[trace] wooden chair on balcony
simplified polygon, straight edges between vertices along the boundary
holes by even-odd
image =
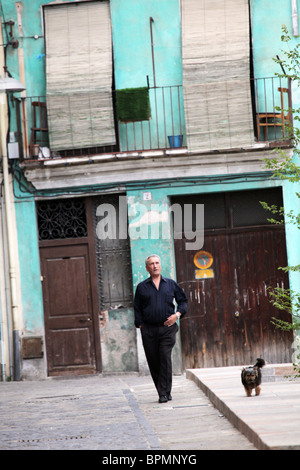
[[[48,133],[47,116],[47,112],[46,103],[39,101],[34,101],[31,103],[32,109],[32,122],[30,142],[30,156],[38,156],[39,148],[41,146],[48,146]]]
[[[264,135],[264,141],[268,140],[268,127],[274,130],[276,136],[276,128],[281,128],[283,138],[289,138],[289,132],[287,126],[292,123],[291,102],[291,92],[290,88],[280,87],[277,89],[280,93],[281,105],[281,111],[277,112],[275,109],[273,112],[269,112],[257,113],[257,127],[258,141],[261,140],[260,136],[261,128],[263,129]],[[288,106],[289,108],[287,114],[284,108],[286,100],[284,94],[287,94],[288,100]]]

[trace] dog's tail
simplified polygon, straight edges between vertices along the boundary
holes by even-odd
[[[254,367],[262,368],[265,364],[265,363],[264,359],[260,358],[257,358],[256,361],[256,365],[255,363]]]

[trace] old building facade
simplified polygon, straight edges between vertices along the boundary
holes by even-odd
[[[134,327],[133,298],[135,287],[146,275],[144,260],[151,252],[161,255],[164,274],[177,279],[189,298],[189,311],[180,326],[180,334],[174,354],[174,368],[179,374],[184,368],[225,366],[250,363],[259,355],[271,362],[291,362],[293,336],[274,329],[270,320],[275,314],[286,320],[289,316],[275,311],[268,299],[268,286],[298,286],[296,273],[284,274],[277,266],[299,263],[300,250],[295,227],[270,224],[259,201],[282,205],[288,210],[300,206],[293,184],[271,178],[264,162],[277,147],[292,156],[293,148],[284,125],[292,120],[291,114],[275,116],[276,106],[288,108],[299,100],[296,84],[277,76],[279,66],[272,59],[281,52],[281,24],[293,31],[295,13],[290,3],[283,8],[280,0],[275,0],[270,11],[267,1],[144,0],[20,1],[3,0],[1,4],[3,67],[27,87],[23,92],[7,93],[8,153],[13,230],[7,235],[6,218],[2,218],[2,253],[1,308],[6,340],[2,353],[2,376],[14,376],[16,380],[75,374],[133,372],[147,373],[139,333]],[[6,248],[9,235],[15,248],[17,308],[12,309],[9,276],[9,261]],[[298,33],[294,30],[293,42],[297,45]]]

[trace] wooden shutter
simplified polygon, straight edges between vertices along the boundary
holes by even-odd
[[[112,51],[110,9],[108,1],[100,1],[79,3],[51,5],[44,7],[45,24],[47,100],[50,145],[52,150],[60,150],[109,145],[115,144],[115,136],[112,99]]]
[[[230,148],[250,145],[254,143],[252,108],[251,102],[249,60],[249,42],[250,38],[248,0],[182,0],[182,43],[183,65],[183,81],[188,147],[193,150],[202,149],[215,149]]]

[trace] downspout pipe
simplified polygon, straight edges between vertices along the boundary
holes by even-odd
[[[1,299],[0,297],[0,334],[1,352],[0,350],[1,356],[1,380],[3,383],[6,379],[6,362],[5,341],[5,327],[3,314],[2,310]]]
[[[12,379],[13,377],[13,362],[12,358],[13,354],[12,333],[11,332],[12,328],[10,314],[10,299],[9,301],[10,294],[8,278],[7,257],[7,245],[5,229],[5,221],[4,206],[2,190],[3,180],[1,186],[1,222],[3,250],[3,266],[4,272],[5,294],[6,303],[5,306],[6,310],[2,314],[2,336],[4,352],[5,368],[4,376],[3,381],[8,377]]]
[[[151,42],[151,46],[152,60],[153,72],[154,88],[156,88],[156,81],[155,64],[154,51],[153,34],[153,30],[152,25],[154,21],[154,20],[151,16],[150,19],[150,30]]]
[[[0,128],[1,136],[2,158],[3,183],[4,189],[5,212],[6,220],[9,272],[9,280],[11,300],[11,312],[7,312],[7,315],[11,315],[11,320],[13,327],[13,358],[14,368],[13,379],[17,381],[20,380],[20,357],[19,334],[19,306],[17,300],[16,273],[15,250],[12,238],[13,229],[11,205],[10,190],[10,184],[8,164],[8,158],[6,140],[6,124],[5,115],[6,117],[5,107],[6,93],[0,93]]]
[[[294,36],[298,36],[299,35],[298,28],[298,17],[297,4],[297,0],[291,0],[292,16],[293,34]]]

